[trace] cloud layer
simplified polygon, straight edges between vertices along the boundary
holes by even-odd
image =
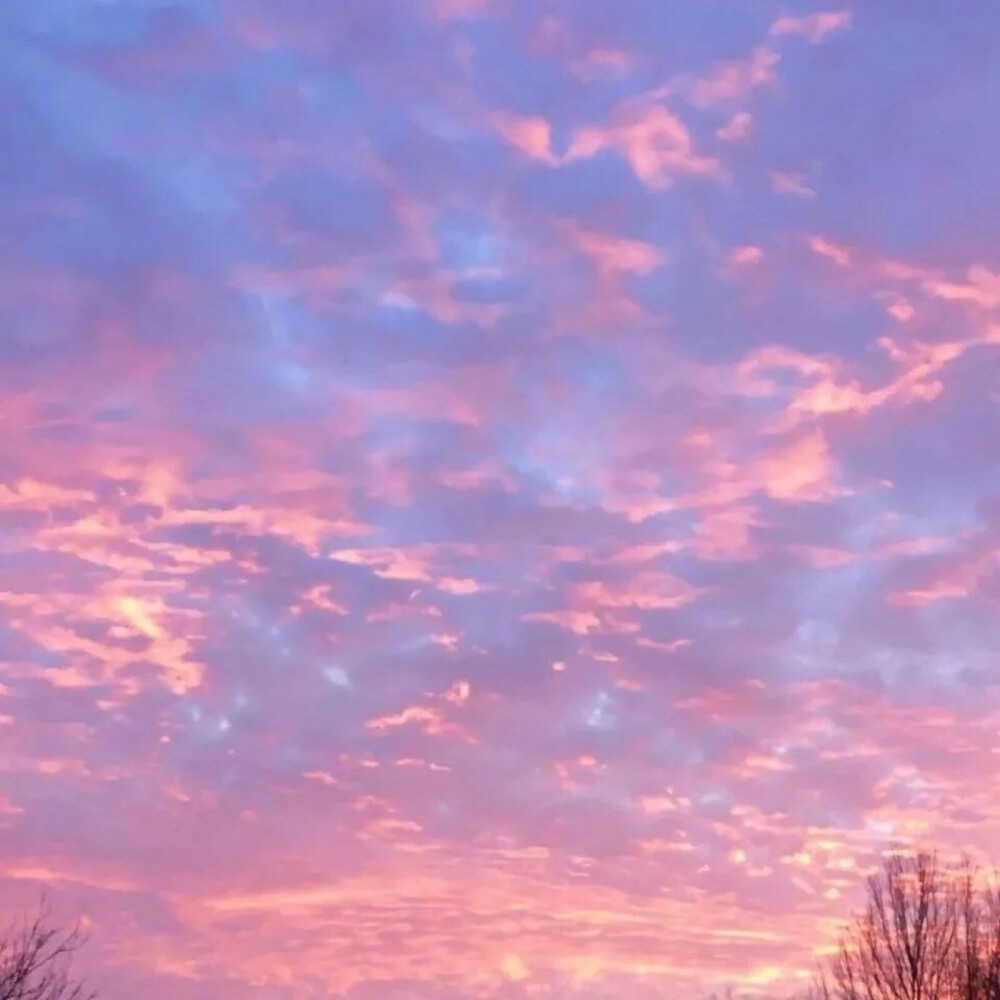
[[[998,842],[1000,503],[996,445],[1000,288],[995,59],[1000,19],[984,5],[794,9],[768,1],[721,13],[711,5],[500,0],[143,0],[131,4],[41,1],[0,10],[2,337],[0,341],[0,879],[12,913],[49,884],[61,913],[85,912],[93,931],[88,964],[105,1000],[460,1000],[678,1000],[733,986],[748,994],[787,994],[811,974],[883,848],[915,840],[985,852]]]

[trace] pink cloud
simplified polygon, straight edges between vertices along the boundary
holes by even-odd
[[[830,358],[810,356],[773,348],[763,349],[747,357],[737,368],[737,390],[749,396],[772,396],[778,389],[772,373],[784,370],[794,372],[803,383],[789,390],[787,406],[774,425],[776,429],[790,429],[805,420],[841,413],[852,413],[861,416],[889,403],[904,404],[933,400],[942,390],[941,373],[971,347],[984,341],[975,339],[967,343],[929,344],[914,342],[904,347],[888,337],[882,337],[877,344],[893,361],[897,369],[895,375],[880,385],[867,389],[857,380],[847,376],[842,366]]]
[[[752,554],[751,529],[759,522],[756,510],[748,504],[733,504],[722,508],[706,512],[696,524],[693,550],[700,558],[708,560],[731,560],[745,558]]]
[[[606,76],[618,77],[625,74],[633,69],[635,61],[634,55],[625,50],[596,48],[590,50],[572,62],[571,69],[574,75],[584,80],[591,81]]]
[[[664,251],[649,243],[639,240],[628,239],[582,228],[578,226],[570,230],[573,240],[580,250],[593,260],[597,268],[603,275],[608,276],[618,273],[648,274],[661,265],[665,259]]]
[[[591,157],[604,149],[615,150],[623,156],[641,180],[655,190],[669,188],[678,176],[719,177],[722,170],[716,160],[696,153],[689,131],[679,118],[658,103],[621,104],[613,113],[610,125],[579,128],[566,155],[568,160]]]
[[[903,323],[910,322],[916,314],[916,311],[911,303],[904,298],[900,297],[893,299],[887,308],[887,312],[893,319]]]
[[[716,130],[716,134],[719,139],[729,142],[739,142],[748,138],[752,131],[754,120],[750,113],[745,111],[735,113],[725,125]]]
[[[794,440],[767,453],[758,460],[755,467],[755,476],[759,477],[761,484],[774,499],[797,501],[816,501],[828,499],[840,492],[835,483],[836,464],[824,435],[817,430],[803,435]]]
[[[553,165],[557,161],[551,146],[551,125],[544,118],[519,116],[508,113],[495,113],[492,117],[493,124],[505,139],[527,156]]]
[[[492,11],[503,6],[503,0],[431,0],[431,8],[434,15],[444,21],[448,21],[476,17]]]
[[[994,274],[984,267],[976,265],[968,269],[966,282],[956,282],[934,279],[925,282],[924,287],[931,294],[943,299],[954,301],[967,302],[985,310],[993,310],[1000,307],[1000,274]]]
[[[621,585],[599,582],[580,584],[575,590],[575,596],[584,605],[617,608],[633,608],[642,609],[679,607],[698,598],[704,591],[670,574],[651,571],[641,571]]]
[[[851,262],[851,254],[848,248],[820,236],[814,235],[808,238],[809,247],[815,253],[830,260],[839,267],[848,267]]]
[[[770,33],[777,37],[788,36],[801,37],[813,44],[819,44],[830,34],[849,28],[852,22],[852,12],[847,9],[832,11],[823,11],[798,17],[792,16],[781,16],[771,26]]]
[[[693,80],[686,89],[691,103],[698,107],[709,107],[744,98],[755,88],[774,85],[776,79],[775,68],[780,59],[778,54],[766,48],[757,48],[745,59],[723,63],[710,74]]]
[[[987,531],[959,541],[958,552],[936,557],[929,557],[924,561],[933,564],[928,569],[918,570],[916,579],[911,585],[888,594],[889,603],[901,607],[919,609],[944,601],[968,598],[982,590],[990,576],[1000,568],[1000,546],[991,532]],[[935,552],[938,546],[931,544],[935,540],[917,540],[925,544],[913,547],[914,554],[920,555],[926,552]]]
[[[550,623],[565,628],[578,635],[586,635],[595,630],[599,629],[602,623],[600,618],[591,612],[585,611],[562,610],[564,611],[540,612],[531,612],[523,617],[524,621],[533,622],[533,621]]]
[[[726,257],[730,265],[739,266],[755,265],[762,262],[764,258],[764,250],[758,246],[748,245],[733,248]]]
[[[811,198],[816,196],[816,192],[809,184],[806,175],[799,173],[785,172],[773,170],[768,172],[772,190],[777,194],[802,198]]]

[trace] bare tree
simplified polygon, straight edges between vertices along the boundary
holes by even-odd
[[[956,973],[956,995],[959,1000],[1000,1000],[1000,895],[995,888],[976,894],[972,873],[969,869],[962,886],[961,907],[962,934],[964,945]]]
[[[833,978],[840,1000],[952,1000],[960,922],[960,896],[933,854],[920,854],[914,857],[889,856],[881,872],[868,880],[868,902],[865,911],[842,942],[833,964]]]
[[[94,994],[71,974],[72,958],[85,942],[85,934],[78,925],[68,930],[61,929],[52,923],[47,905],[43,900],[35,917],[26,919],[9,927],[0,940],[0,1000],[92,1000]]]
[[[955,885],[957,920],[957,944],[955,951],[953,970],[953,992],[956,1000],[982,1000],[986,981],[988,929],[986,923],[986,912],[976,892],[974,871],[966,859],[961,869]]]
[[[828,970],[823,970],[803,1000],[1000,1000],[1000,888],[1000,872],[994,872],[993,888],[983,887],[979,872],[966,857],[957,865],[941,866],[935,854],[924,853],[913,856],[891,856],[885,861],[882,870],[867,882],[867,906],[842,937],[838,950]]]

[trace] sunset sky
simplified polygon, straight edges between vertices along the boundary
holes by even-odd
[[[82,964],[105,1000],[702,1000],[730,985],[745,996],[784,996],[805,984],[884,850],[919,843],[1000,861],[1000,203],[1000,9],[986,0],[860,0],[852,8],[773,0],[2,0],[0,29],[0,914],[21,912],[47,887],[59,916],[82,915],[92,935]]]

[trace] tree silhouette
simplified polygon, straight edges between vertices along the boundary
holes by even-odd
[[[12,924],[0,939],[0,1000],[91,1000],[95,995],[71,974],[72,959],[85,942],[86,935],[78,924],[67,930],[59,927],[52,922],[47,904],[43,900],[35,916]]]
[[[829,969],[811,991],[810,1000],[1000,1000],[1000,895],[993,889],[977,889],[977,872],[967,860],[957,865],[943,866],[934,853],[921,853],[913,856],[891,855],[884,862],[882,870],[867,881],[867,906],[845,933]]]

